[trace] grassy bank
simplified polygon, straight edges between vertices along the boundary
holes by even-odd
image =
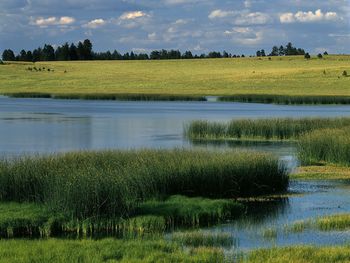
[[[334,263],[344,263],[350,261],[350,247],[346,246],[332,247],[322,247],[300,246],[294,247],[277,248],[267,249],[263,249],[255,251],[250,253],[247,259],[242,261],[246,263],[317,263],[321,262]]]
[[[42,157],[25,157],[10,161],[0,161],[0,201],[32,202],[46,205],[56,211],[71,215],[76,218],[97,217],[126,217],[132,215],[141,203],[150,199],[159,198],[175,195],[199,196],[213,198],[230,198],[271,193],[285,190],[288,184],[288,176],[286,170],[278,164],[278,159],[267,154],[248,152],[209,152],[194,150],[137,150],[127,151],[82,152]]]
[[[250,139],[273,140],[299,139],[300,136],[307,132],[325,128],[341,128],[350,125],[350,118],[302,118],[300,119],[284,118],[278,119],[261,119],[251,120],[247,119],[239,120],[234,120],[225,123],[223,122],[195,121],[186,126],[184,132],[187,137],[193,140],[206,140],[229,139]]]
[[[5,93],[4,95],[14,98],[41,98],[64,99],[69,99],[92,100],[101,100],[124,101],[206,101],[206,97],[191,95],[180,95],[172,94],[168,95],[164,94],[107,94],[99,93],[101,94],[96,93],[86,94],[56,94],[33,92],[23,92],[19,93]]]
[[[325,96],[308,95],[304,96],[300,95],[296,96],[288,95],[280,95],[258,94],[239,94],[241,95],[223,96],[218,98],[218,101],[227,102],[234,102],[255,103],[259,103],[282,104],[288,105],[307,104],[350,104],[350,96],[331,96],[333,95]]]
[[[108,217],[77,219],[68,214],[60,213],[51,211],[48,206],[31,203],[26,203],[4,202],[0,203],[0,238],[33,237],[70,237],[74,238],[79,237],[93,237],[110,236],[123,238],[153,236],[162,236],[166,232],[173,231],[180,228],[187,228],[203,226],[209,226],[237,218],[245,213],[245,206],[232,200],[218,200],[198,198],[191,198],[180,196],[173,196],[164,201],[148,201],[139,205],[133,216],[123,218],[121,217]]]
[[[349,64],[350,56],[328,56],[323,59],[316,59],[306,60],[301,56],[287,57],[255,58],[217,59],[162,61],[93,61],[39,62],[35,63],[36,68],[50,68],[50,72],[44,70],[36,72],[27,70],[30,65],[26,63],[13,63],[0,66],[0,94],[11,93],[43,93],[52,95],[59,94],[81,94],[85,95],[92,94],[159,94],[172,95],[176,94],[205,96],[210,95],[224,96],[244,94],[250,94],[304,96],[350,96],[349,88],[350,78],[341,76],[344,70],[350,71]]]
[[[232,262],[245,263],[316,263],[322,262],[337,263],[350,262],[350,248],[347,246],[325,247],[300,246],[279,248],[263,249],[249,252],[246,257],[230,255],[225,254],[223,250],[212,246],[210,241],[209,246],[190,247],[184,248],[182,245],[183,239],[173,242],[166,241],[157,237],[156,239],[118,240],[114,239],[92,240],[66,240],[52,239],[37,241],[39,240],[4,240],[0,241],[0,257],[2,261],[7,262],[25,263],[34,262],[58,262],[62,263],[69,262],[133,262],[137,263],[146,262],[174,262],[228,263]]]
[[[123,262],[127,263],[132,262],[180,262],[201,262],[205,263],[218,262],[234,262],[232,261],[225,261],[223,250],[216,248],[204,247],[185,249],[179,244],[173,242],[169,242],[159,238],[152,240],[126,240],[106,239],[97,241],[91,240],[66,240],[52,239],[39,241],[35,240],[14,240],[0,241],[0,258],[2,262],[14,262],[18,263],[41,262],[58,262],[62,263],[67,262]]]
[[[350,179],[350,171],[349,167],[344,166],[332,165],[323,165],[319,166],[305,166],[299,167],[297,171],[289,176],[292,179],[313,180],[345,180]]]
[[[326,129],[316,130],[312,132],[306,134],[300,138],[299,144],[298,151],[299,158],[304,165],[308,165],[330,163],[343,165],[348,166],[350,163],[350,131],[348,127],[343,129]]]

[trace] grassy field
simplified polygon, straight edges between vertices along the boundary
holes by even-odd
[[[129,61],[110,61],[70,62],[38,62],[34,65],[29,63],[13,63],[0,66],[0,94],[10,93],[39,92],[49,94],[131,94],[137,93],[146,94],[185,95],[219,95],[252,94],[289,95],[350,95],[349,87],[350,83],[350,78],[341,76],[345,69],[350,73],[350,56],[325,56],[325,59],[316,59],[306,60],[302,57],[274,57],[270,60],[266,58],[215,59],[205,60]],[[26,69],[34,66],[42,71],[31,71]]]

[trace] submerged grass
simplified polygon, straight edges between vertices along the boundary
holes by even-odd
[[[69,99],[92,100],[102,100],[125,101],[206,101],[206,98],[203,96],[190,95],[162,94],[110,94],[100,93],[78,94],[73,94],[69,93],[65,94],[57,94],[34,92],[19,92],[17,93],[5,93],[4,95],[15,98],[41,98],[64,99]]]
[[[298,151],[298,155],[300,160],[304,165],[326,164],[338,164],[348,166],[350,163],[350,129],[349,127],[341,129],[326,129],[316,130],[306,134],[300,138],[299,143]]]
[[[86,152],[71,153],[41,157],[25,157],[12,160],[4,160],[0,162],[0,201],[32,202],[46,205],[56,212],[67,214],[77,219],[129,217],[135,214],[135,210],[141,203],[150,199],[167,197],[173,195],[199,196],[213,198],[231,198],[272,193],[285,190],[288,185],[288,178],[287,169],[279,163],[277,158],[269,154],[249,152],[210,152],[195,150],[144,150],[122,151]]]
[[[191,122],[185,129],[185,135],[189,138],[193,140],[229,139],[251,139],[274,140],[299,139],[304,133],[324,128],[341,128],[350,125],[350,118],[303,118],[299,119],[287,118],[280,118],[276,119],[259,119],[251,120],[247,119],[239,120],[234,120],[225,123],[221,122],[197,121]]]
[[[199,231],[191,231],[187,232],[178,232],[173,234],[171,238],[174,242],[178,243],[184,246],[197,247],[231,247],[234,243],[234,239],[232,235],[233,234],[225,233],[214,233]]]
[[[306,230],[311,229],[315,229],[321,231],[342,231],[349,230],[350,228],[350,214],[333,214],[335,215],[330,215],[318,217],[317,218],[297,221],[292,224],[285,227],[285,231],[287,232],[298,233],[304,232]]]
[[[259,94],[236,94],[238,95],[226,96],[218,97],[218,101],[227,102],[235,102],[254,103],[258,103],[281,104],[289,105],[300,104],[350,104],[350,96],[331,96],[333,95],[325,96],[319,96],[311,95],[313,96],[307,95],[303,96],[299,95],[295,96],[289,95],[281,95]]]

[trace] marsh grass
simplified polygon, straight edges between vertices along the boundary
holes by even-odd
[[[269,240],[273,240],[277,238],[278,234],[278,232],[276,228],[270,227],[271,228],[267,228],[263,230],[262,235],[265,239]]]
[[[90,100],[100,100],[123,101],[206,101],[206,98],[204,96],[186,95],[148,94],[106,94],[102,93],[72,94],[69,93],[65,94],[56,94],[33,92],[19,92],[17,93],[8,93],[3,95],[15,98],[48,98],[57,99]]]
[[[173,195],[199,196],[210,198],[230,198],[273,193],[286,190],[288,183],[287,169],[279,163],[277,158],[269,154],[250,152],[210,152],[195,150],[146,150],[87,152],[81,152],[39,157],[24,157],[13,160],[4,160],[0,162],[0,201],[32,202],[46,205],[56,212],[67,214],[79,219],[106,217],[113,218],[120,217],[124,218],[132,216],[139,204],[150,199],[167,197]]]
[[[318,263],[322,262],[333,263],[342,263],[350,261],[350,247],[348,246],[321,247],[315,246],[316,247],[307,246],[297,246],[293,247],[286,247],[278,248],[262,249],[250,252],[246,258],[238,262],[245,263],[307,263]]]
[[[324,128],[342,128],[350,125],[350,118],[302,118],[298,119],[288,118],[280,118],[276,119],[251,119],[233,120],[229,122],[213,122],[200,120],[198,121],[193,121],[188,125],[184,129],[185,136],[193,140],[234,139],[249,139],[272,140],[280,140],[299,139],[304,133]]]
[[[121,240],[113,239],[91,240],[63,240],[59,239],[37,240],[4,240],[0,241],[0,255],[1,261],[10,263],[49,262],[55,263],[86,262],[115,262],[128,263],[175,262],[173,263],[187,262],[191,263],[198,262],[208,263],[217,262],[233,262],[233,260],[226,259],[222,249],[211,247],[202,247],[186,249],[174,242],[170,242],[160,238],[155,238],[151,239]]]
[[[315,220],[315,224],[318,229],[322,231],[340,231],[349,230],[350,228],[350,214],[336,214],[338,215],[333,215],[322,217],[320,217]]]
[[[299,95],[295,96],[287,95],[280,95],[258,94],[237,94],[239,95],[225,96],[218,97],[218,101],[227,102],[233,102],[256,103],[279,104],[291,105],[304,104],[350,104],[350,96],[334,96],[330,95],[326,96],[319,96]]]
[[[303,165],[307,165],[330,164],[338,164],[348,166],[350,163],[350,128],[348,127],[341,129],[326,129],[316,130],[308,133],[301,137],[298,144],[298,156]]]
[[[338,165],[334,165],[331,164],[327,165],[300,166],[295,172],[290,175],[291,179],[304,180],[345,180],[350,179],[350,171],[349,167]]]
[[[188,232],[178,232],[173,234],[171,238],[171,240],[182,245],[182,246],[193,247],[229,247],[233,246],[234,242],[234,238],[233,238],[232,234],[226,233],[214,233],[199,231],[190,231]]]
[[[189,198],[181,196],[173,196],[163,201],[153,200],[142,203],[136,211],[137,214],[144,215],[164,216],[168,228],[172,229],[179,226],[195,227],[202,226],[207,226],[223,222],[226,220],[233,219],[245,213],[245,207],[241,204],[232,200],[217,200],[201,198]]]

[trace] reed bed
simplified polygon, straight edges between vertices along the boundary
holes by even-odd
[[[0,162],[0,201],[32,202],[46,205],[56,211],[68,213],[77,218],[108,216],[109,217],[127,217],[133,214],[135,209],[144,201],[154,198],[161,198],[172,195],[199,196],[213,198],[232,198],[242,196],[248,196],[272,193],[286,190],[288,183],[287,169],[279,163],[277,158],[269,154],[249,152],[208,152],[204,151],[175,149],[176,150],[144,150],[89,152],[81,152],[41,157],[24,157],[13,160],[4,160]]]
[[[320,164],[328,163],[339,164],[347,166],[350,164],[350,128],[345,128],[343,129],[324,129],[313,131],[304,135],[300,140],[298,146],[298,154],[299,158],[304,165]]]
[[[298,119],[290,118],[277,118],[275,119],[248,119],[234,120],[227,122],[213,122],[200,120],[191,122],[190,124],[185,127],[185,136],[192,140],[209,140],[234,139],[277,140],[299,139],[304,133],[325,128],[342,128],[350,125],[350,118],[302,118]]]
[[[99,93],[77,94],[56,94],[33,92],[20,92],[16,93],[8,93],[4,95],[15,98],[50,98],[54,99],[89,100],[101,100],[124,101],[207,101],[206,97],[202,96],[191,95],[153,94],[111,94]]]
[[[329,95],[325,96],[309,95],[311,96],[306,95],[300,96],[302,95],[280,95],[258,94],[237,94],[239,95],[225,96],[219,97],[217,101],[228,102],[234,102],[255,103],[278,104],[290,105],[305,104],[350,104],[350,96],[335,96]]]
[[[191,231],[187,232],[178,232],[173,234],[171,238],[171,240],[184,246],[191,247],[229,247],[233,246],[234,242],[234,238],[233,238],[232,234],[226,233],[214,233],[199,231]]]

